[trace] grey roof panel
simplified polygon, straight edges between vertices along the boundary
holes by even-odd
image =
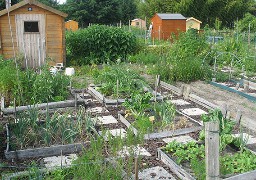
[[[186,19],[183,15],[179,14],[169,14],[157,13],[158,16],[162,19],[175,19],[182,20],[186,20]]]

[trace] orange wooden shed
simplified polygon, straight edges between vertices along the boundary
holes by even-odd
[[[78,22],[73,20],[68,20],[70,21],[65,22],[65,26],[66,30],[69,30],[74,31],[78,30]]]
[[[185,32],[186,30],[186,19],[183,15],[179,14],[174,14],[160,13],[156,13],[151,19],[152,28],[151,33],[151,38],[157,39],[161,40],[161,39],[165,40],[170,39],[170,37],[172,34],[173,33],[177,35],[178,35],[179,32]]]
[[[42,66],[46,61],[49,56],[53,61],[49,64],[54,65],[57,63],[65,63],[66,58],[65,35],[65,23],[64,19],[68,15],[55,9],[38,2],[35,0],[24,0],[19,3],[11,6],[7,9],[0,11],[0,55],[3,55],[5,59],[12,58],[21,54],[24,58],[24,61],[22,63],[24,67],[36,68]]]

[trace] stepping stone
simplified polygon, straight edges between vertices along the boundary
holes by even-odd
[[[256,144],[256,138],[251,135],[247,134],[248,133],[244,133],[242,134],[232,134],[233,137],[240,137],[242,135],[243,136],[243,140],[245,141],[247,145],[252,144]]]
[[[70,155],[57,156],[47,157],[43,158],[44,164],[45,162],[45,167],[48,168],[58,167],[65,166],[70,166],[73,160],[76,160],[78,158],[76,154],[68,154]]]
[[[183,105],[189,105],[190,103],[186,101],[185,101],[182,99],[179,99],[175,100],[169,100],[166,102],[170,102],[176,105],[182,106]]]
[[[122,150],[117,153],[122,157],[133,155],[146,156],[151,156],[151,155],[145,148],[141,147],[138,145],[136,146],[129,147],[125,146],[124,146]]]
[[[203,114],[209,114],[203,110],[199,108],[189,108],[187,109],[183,109],[182,112],[190,116],[202,115]]]
[[[164,179],[175,180],[176,178],[174,177],[162,167],[158,166],[154,167],[145,169],[144,170],[139,172],[138,175],[139,179],[142,180],[153,180]],[[131,179],[135,179],[135,175],[134,174],[131,178]]]
[[[97,123],[100,124],[110,124],[117,123],[119,122],[115,119],[117,118],[115,118],[111,115],[107,116],[98,117],[98,119]]]
[[[167,138],[161,139],[165,142],[168,143],[174,141],[185,144],[189,142],[196,142],[196,140],[189,136],[185,135],[186,136],[171,137],[173,138]]]
[[[124,138],[126,137],[126,133],[128,133],[124,130],[126,129],[120,128],[122,129],[117,129],[109,130],[110,134],[115,137],[119,137]]]
[[[124,130],[126,129],[120,128],[122,129],[118,129],[108,130],[106,131],[103,137],[107,142],[109,138],[109,135],[111,135],[115,137],[121,137],[121,139],[126,137],[126,133],[128,133]],[[103,131],[101,131],[97,132],[101,135],[103,135]]]
[[[96,107],[94,108],[89,108],[85,111],[93,114],[97,113],[95,114],[98,114],[106,112],[110,112],[104,107]]]

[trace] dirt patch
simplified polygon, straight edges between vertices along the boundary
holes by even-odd
[[[245,98],[235,93],[223,90],[219,88],[202,81],[197,81],[189,84],[191,87],[192,93],[197,95],[205,99],[210,102],[215,104],[221,107],[223,104],[227,104],[229,112],[230,111],[231,118],[235,118],[237,110],[240,109],[242,112],[242,119],[241,121],[243,125],[249,129],[256,131],[256,103],[252,102]],[[180,87],[180,86],[185,83],[177,83],[176,86]]]

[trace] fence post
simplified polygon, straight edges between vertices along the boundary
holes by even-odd
[[[219,169],[219,142],[220,144],[219,135],[219,122],[217,121],[214,121],[210,122],[205,122],[205,147],[206,165],[206,180],[219,180],[219,174],[220,176]]]
[[[1,98],[1,109],[4,109],[5,107],[5,103],[3,95]]]

